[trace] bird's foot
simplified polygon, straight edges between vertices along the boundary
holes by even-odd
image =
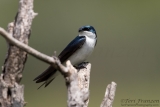
[[[77,66],[73,66],[77,69],[82,69],[87,67],[85,66],[87,66],[89,62],[83,62],[81,63]]]

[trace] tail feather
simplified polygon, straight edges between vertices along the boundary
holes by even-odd
[[[52,78],[52,79],[48,81],[45,83],[45,87],[46,87],[56,78]]]
[[[45,87],[46,87],[54,80],[57,73],[56,72],[58,71],[51,66],[49,67],[47,68],[49,69],[47,69],[41,74],[34,79],[35,82],[36,80],[36,83],[44,82],[38,89],[45,85]]]
[[[51,76],[52,78],[52,74],[53,76],[56,71],[55,72],[53,71],[51,72],[46,75],[41,76],[41,77],[36,80],[36,83],[38,83],[48,80]]]
[[[35,81],[50,74],[56,70],[51,66],[49,66],[45,71],[36,77],[33,81]]]
[[[37,90],[41,88],[42,86],[46,84],[46,82],[45,82],[39,86]]]
[[[45,81],[44,83],[39,86],[37,90],[41,88],[41,87],[45,85],[46,88],[55,78],[54,78],[49,81]]]

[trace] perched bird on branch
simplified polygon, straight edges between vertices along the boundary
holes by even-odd
[[[93,26],[89,26],[83,26],[79,29],[78,33],[79,32],[78,36],[69,43],[66,47],[60,54],[58,57],[62,64],[65,64],[67,60],[70,60],[72,64],[73,65],[75,66],[85,61],[91,54],[94,49],[95,46],[97,42],[97,36],[96,31]],[[36,80],[36,83],[44,82],[38,89],[42,86],[45,85],[46,88],[55,78],[59,72],[52,66],[49,66],[46,70],[34,79],[35,82]]]

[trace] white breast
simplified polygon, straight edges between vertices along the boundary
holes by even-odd
[[[69,59],[73,65],[77,65],[85,61],[90,55],[93,51],[96,41],[97,40],[86,36],[86,41],[81,48],[76,51],[70,58],[69,56]]]

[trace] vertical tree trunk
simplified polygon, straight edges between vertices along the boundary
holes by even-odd
[[[8,44],[8,50],[4,64],[4,65],[2,68],[2,73],[0,76],[0,106],[3,107],[22,107],[25,105],[24,96],[24,86],[19,84],[22,78],[22,74],[27,58],[27,52],[26,52],[15,46],[9,43]],[[16,39],[25,44],[28,44],[28,39],[31,33],[31,27],[32,21],[36,14],[33,11],[33,0],[20,0],[19,3],[19,8],[14,21],[8,25],[8,32]]]

